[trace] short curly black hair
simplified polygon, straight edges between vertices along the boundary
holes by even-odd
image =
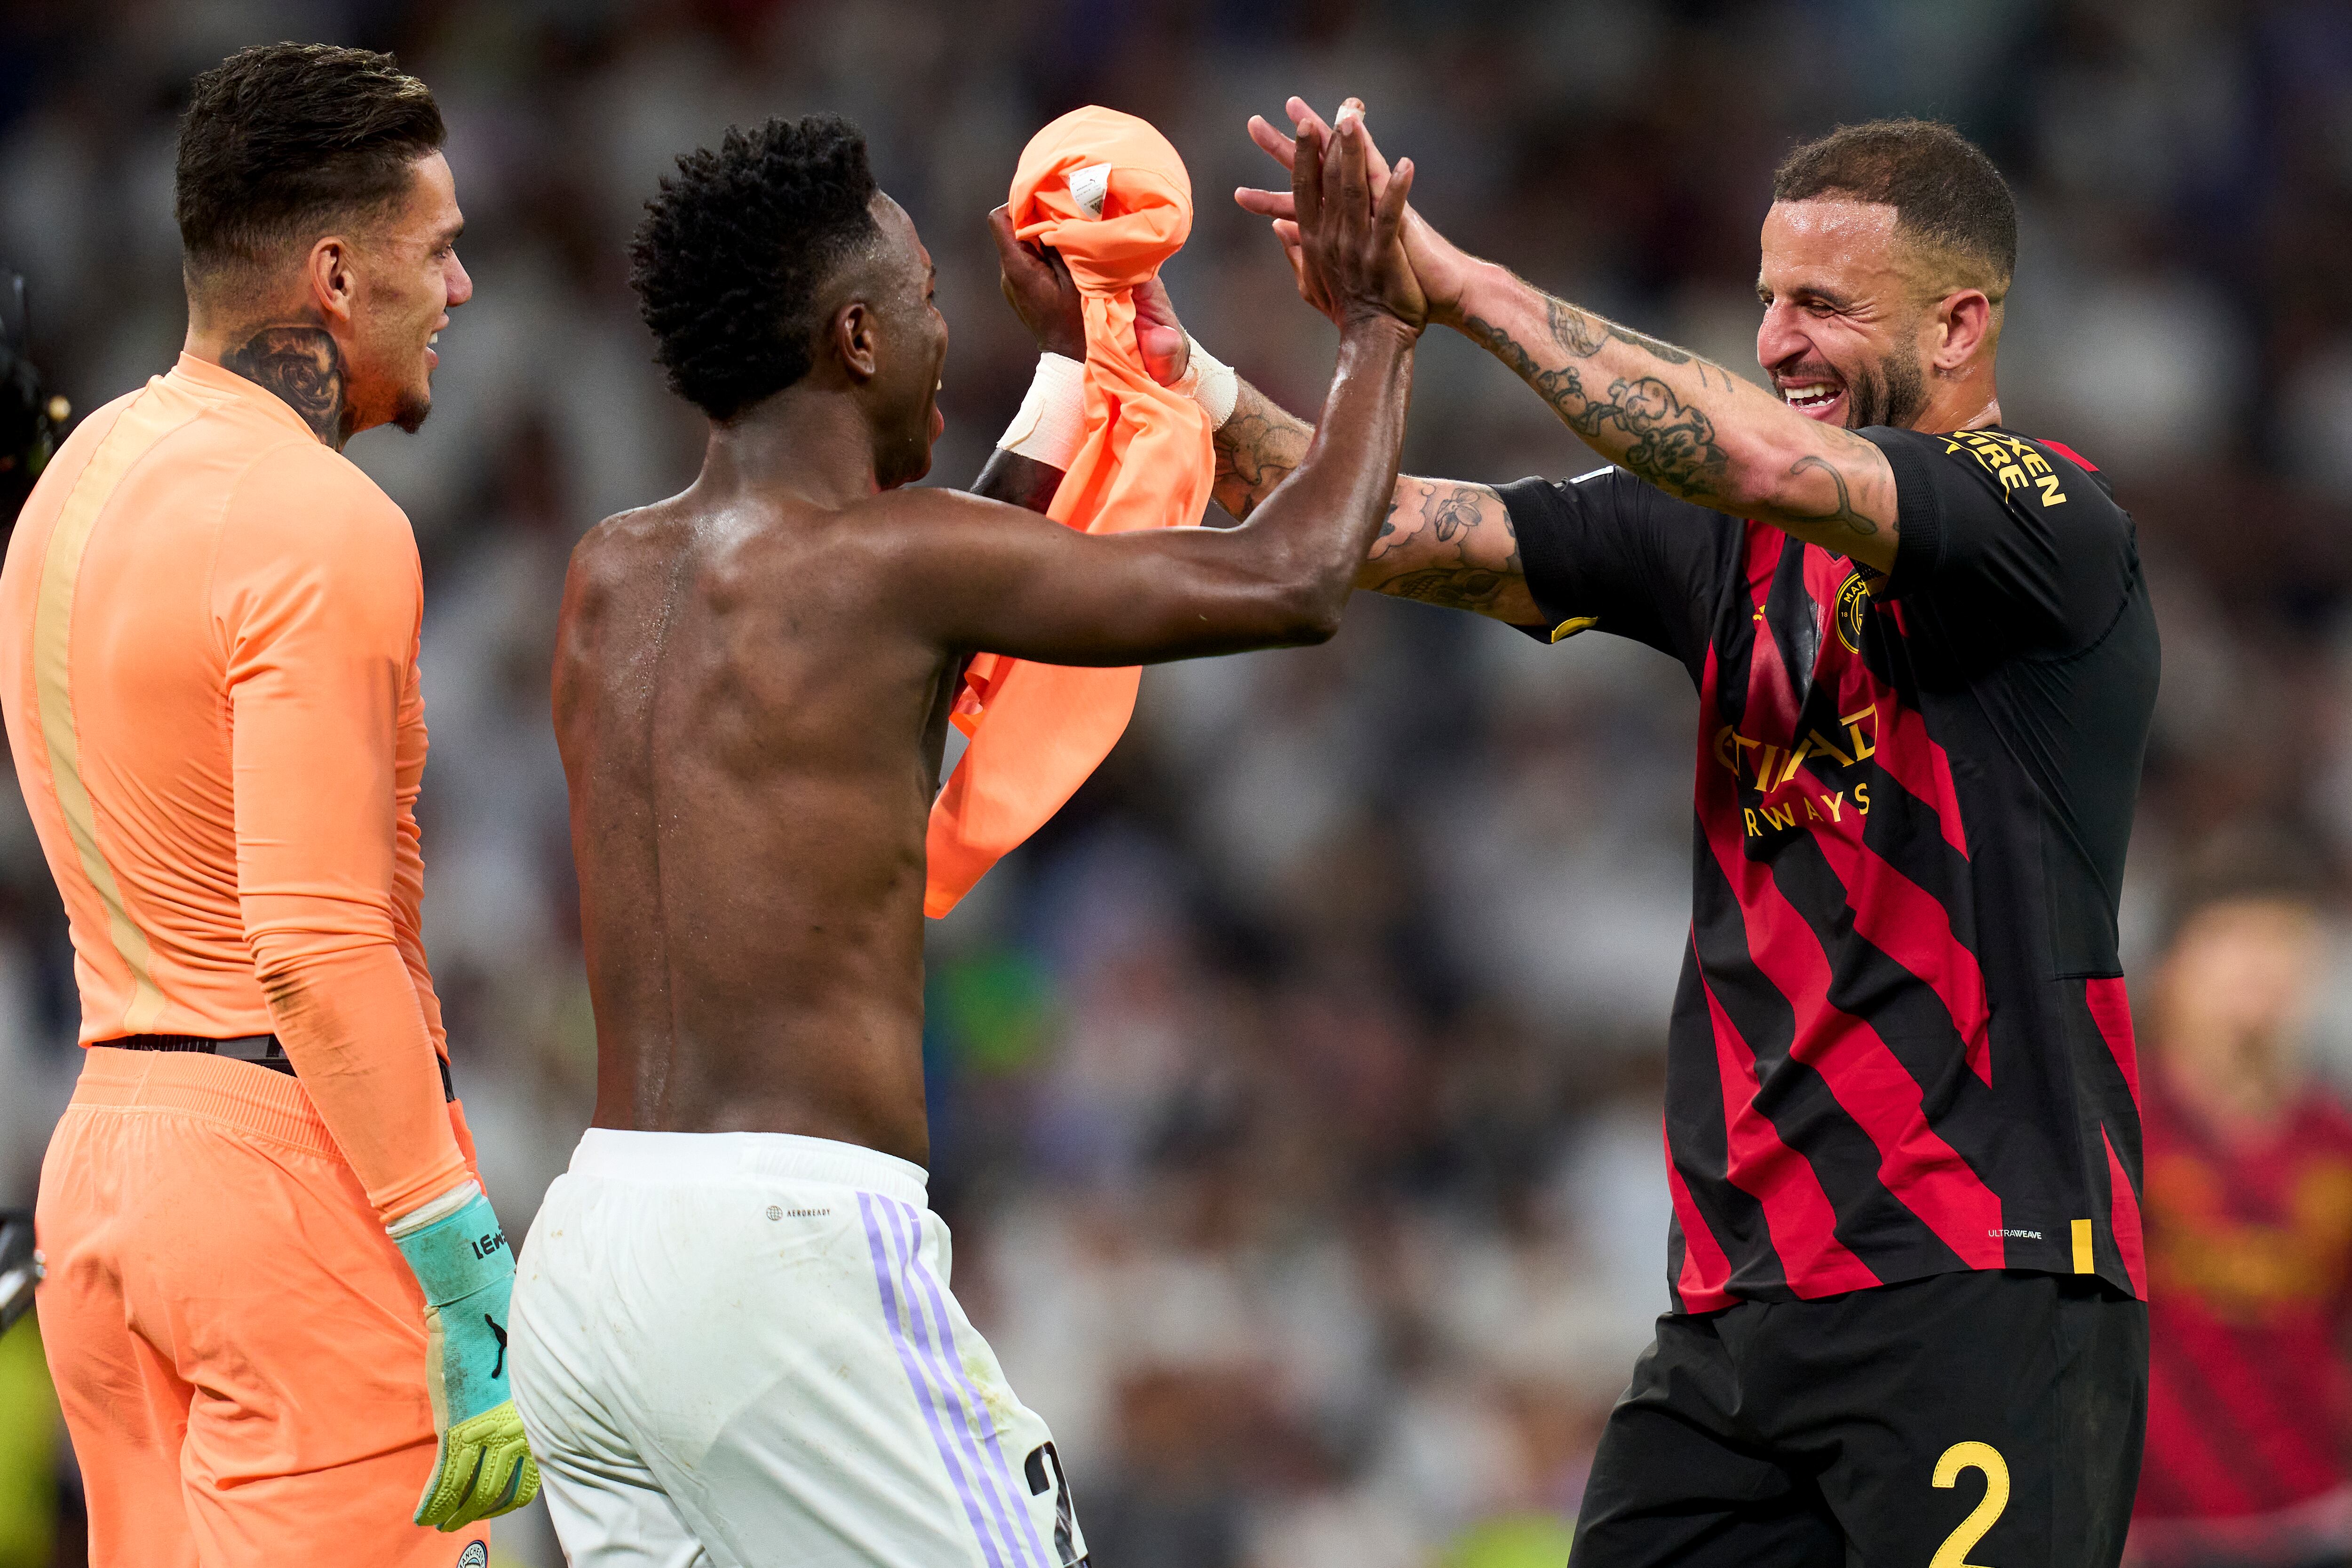
[[[2003,299],[2013,277],[2018,246],[2018,222],[2014,199],[1994,163],[1979,149],[1947,123],[1906,117],[1845,126],[1793,151],[1776,172],[1772,194],[1777,203],[1833,194],[1895,207],[1897,229],[1953,256],[1996,304]]]
[[[196,77],[180,127],[175,172],[174,212],[192,282],[222,268],[265,264],[286,244],[311,240],[334,225],[385,209],[409,189],[413,163],[442,148],[444,122],[431,91],[387,54],[331,46],[280,43],[248,47]]]
[[[796,119],[772,118],[755,129],[730,128],[717,150],[700,149],[677,158],[677,175],[665,178],[631,244],[632,282],[673,390],[715,419],[723,420],[801,380],[811,369],[819,288],[845,257],[879,235],[870,206],[877,193],[863,131],[837,114],[817,114]]]

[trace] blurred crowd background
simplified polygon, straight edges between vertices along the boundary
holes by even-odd
[[[698,421],[664,393],[625,280],[624,241],[668,160],[736,121],[834,108],[865,126],[880,179],[922,227],[953,333],[934,483],[968,483],[1021,397],[1034,350],[1001,300],[982,221],[1039,124],[1089,100],[1150,117],[1189,161],[1199,210],[1169,282],[1193,334],[1293,409],[1318,404],[1334,335],[1296,299],[1273,240],[1226,195],[1270,171],[1242,131],[1247,114],[1360,94],[1383,147],[1418,160],[1417,202],[1450,235],[1555,291],[1752,371],[1756,239],[1773,166],[1796,141],[1851,120],[1906,111],[1951,120],[1994,155],[2021,200],[2023,251],[2000,355],[2007,423],[2089,454],[2135,513],[2166,639],[2163,693],[2126,892],[2126,950],[2143,1013],[2176,873],[2214,832],[2261,825],[2292,839],[2329,908],[2352,837],[2352,11],[2335,0],[1557,0],[1499,5],[1449,0],[209,0],[0,3],[0,257],[29,277],[37,358],[85,412],[169,367],[184,328],[170,190],[174,120],[190,76],[242,44],[289,37],[390,47],[440,96],[478,293],[442,338],[434,416],[419,436],[372,433],[350,449],[414,519],[426,570],[426,936],[491,1196],[518,1234],[587,1119],[594,1052],[546,677],[567,550],[600,516],[682,488],[699,462]],[[1686,925],[1695,696],[1664,657],[1598,636],[1550,649],[1474,617],[1363,598],[1328,647],[1154,669],[1128,740],[1061,817],[932,933],[929,1031],[936,1202],[957,1232],[956,1288],[1057,1437],[1103,1568],[1558,1568],[1598,1427],[1664,1301],[1660,1053]],[[47,1132],[70,1088],[77,1010],[61,914],[11,774],[0,769],[0,1203],[30,1203]],[[1467,344],[1433,333],[1418,372],[1408,467],[1482,481],[1583,472],[1594,461],[1513,378]],[[0,1563],[73,1561],[78,1514],[26,1328],[0,1347]],[[2352,1058],[2352,965],[2329,925],[2298,956],[2274,1027],[2327,1078]],[[552,1539],[530,1519],[501,1534],[501,1562],[554,1563]]]

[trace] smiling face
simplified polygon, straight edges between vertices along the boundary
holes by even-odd
[[[470,299],[473,286],[455,250],[463,225],[447,162],[436,152],[415,163],[408,192],[353,249],[354,285],[350,339],[343,346],[353,429],[388,423],[412,433],[422,424],[431,407],[431,372],[438,361],[433,340],[448,323],[448,312]]]
[[[1929,409],[1930,361],[1937,346],[1937,310],[1942,296],[1917,247],[1897,234],[1894,206],[1832,197],[1775,203],[1763,223],[1758,289],[1766,309],[1758,334],[1758,361],[1785,402],[1811,418],[1852,429],[1873,425],[1911,426]]]
[[[865,294],[875,314],[877,338],[874,376],[866,391],[877,425],[876,465],[877,484],[888,489],[921,479],[930,469],[932,444],[944,431],[944,418],[937,405],[950,332],[935,300],[936,268],[909,216],[888,196],[877,194],[871,209],[881,234],[873,252]]]

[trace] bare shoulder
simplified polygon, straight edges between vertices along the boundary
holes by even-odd
[[[1062,526],[1037,513],[963,491],[943,487],[910,486],[875,495],[835,515],[828,554],[846,569],[854,559],[867,563],[887,583],[899,586],[939,571],[960,574],[995,558],[1023,559],[1041,536],[1066,534]]]
[[[574,546],[568,565],[559,634],[562,653],[576,652],[594,643],[598,628],[617,613],[626,620],[631,613],[627,607],[645,601],[667,598],[681,535],[677,519],[667,515],[667,502],[610,516],[588,530]]]
[[[1048,523],[1043,515],[966,491],[940,486],[908,486],[878,494],[853,507],[862,528],[877,538],[918,541],[932,539],[948,531],[960,531],[982,525],[1028,527]]]

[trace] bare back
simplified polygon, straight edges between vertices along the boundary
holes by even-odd
[[[889,507],[887,497],[829,513],[786,500],[698,504],[693,493],[604,522],[578,547],[567,587],[555,675],[555,721],[570,788],[588,972],[600,1039],[596,1125],[645,1131],[780,1131],[854,1142],[923,1164],[929,1150],[920,1058],[924,841],[958,660],[887,613],[877,556],[859,537],[859,514]]]
[[[928,468],[947,335],[929,292],[930,264],[903,212],[876,197],[886,238],[872,280],[851,277],[805,376],[713,423],[702,474],[685,495],[604,522],[574,551],[558,636],[553,714],[567,779],[599,1061],[596,1126],[625,1130],[783,1132],[853,1143],[925,1165],[929,1147],[920,1056],[925,840],[956,675],[971,649],[1059,664],[1118,665],[1320,641],[1331,634],[1394,486],[1423,301],[1397,237],[1411,179],[1403,166],[1374,210],[1360,122],[1328,161],[1303,146],[1294,185],[1322,195],[1300,208],[1305,265],[1340,327],[1339,358],[1319,425],[1295,474],[1239,528],[1161,528],[1089,536],[1003,500],[1045,504],[1060,475],[999,452],[976,494],[910,486]]]

